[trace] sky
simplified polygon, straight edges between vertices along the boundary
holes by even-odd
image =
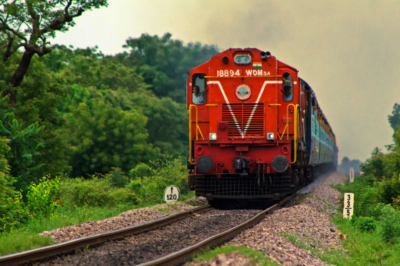
[[[109,7],[87,12],[75,19],[76,25],[65,33],[59,33],[53,43],[63,44],[81,48],[98,46],[100,51],[106,54],[114,54],[126,50],[122,47],[128,37],[137,38],[143,33],[162,36],[166,32],[172,33],[172,38],[181,40],[185,43],[194,42],[218,45],[222,50],[232,47],[254,47],[270,52],[280,60],[298,69],[300,77],[307,81],[316,93],[318,101],[336,136],[339,150],[339,161],[344,156],[365,161],[376,146],[385,151],[384,145],[392,143],[392,130],[389,125],[387,117],[391,114],[394,103],[400,103],[400,2],[393,0],[377,1],[365,0],[361,1],[349,0],[344,1],[308,0],[297,1],[241,0],[109,0]]]

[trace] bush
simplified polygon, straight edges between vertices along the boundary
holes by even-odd
[[[396,196],[398,197],[393,197],[393,204],[392,204],[395,209],[399,211],[400,211],[400,195]]]
[[[60,185],[60,195],[63,205],[69,207],[94,206],[114,206],[119,203],[129,201],[130,191],[126,188],[117,188],[113,187],[111,182],[109,178],[99,178],[95,176],[91,179],[85,179],[81,178],[69,179],[64,180]]]
[[[374,218],[370,217],[359,217],[353,216],[353,217],[351,220],[351,224],[359,229],[360,231],[365,232],[370,232],[375,231],[377,224],[377,223]]]
[[[115,167],[113,167],[111,172],[104,177],[108,179],[109,179],[110,183],[115,187],[124,187],[129,183],[129,179],[124,174],[124,172],[122,172],[121,168]]]
[[[163,195],[164,191],[167,186],[173,185],[177,186],[180,190],[181,194],[185,194],[189,192],[189,188],[187,182],[187,170],[181,163],[181,159],[176,159],[172,160],[168,157],[167,160],[158,160],[157,162],[153,163],[152,176],[146,176],[141,179],[132,180],[127,187],[130,191],[134,193],[142,202],[151,203],[161,202],[163,199]]]
[[[395,243],[399,241],[400,239],[400,211],[395,210],[391,205],[387,205],[382,209],[381,222],[382,227],[381,232],[381,234],[384,240],[391,243]]]
[[[152,169],[147,165],[143,163],[141,163],[137,165],[136,164],[135,168],[131,169],[129,172],[129,176],[133,179],[142,178],[148,176],[150,176],[152,173]]]
[[[26,196],[27,198],[27,208],[31,214],[35,217],[44,217],[48,218],[52,215],[59,204],[57,201],[58,199],[59,187],[60,179],[56,178],[53,180],[49,179],[49,177],[43,177],[37,185],[33,183],[29,186],[28,191]]]
[[[19,228],[27,222],[32,216],[27,213],[25,209],[24,204],[22,200],[22,194],[15,192],[3,201],[5,209],[0,210],[0,233],[9,232],[14,229]]]

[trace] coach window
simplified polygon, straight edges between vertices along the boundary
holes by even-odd
[[[282,82],[283,88],[282,92],[283,94],[283,100],[286,101],[292,101],[293,99],[293,80],[292,76],[288,73],[287,72],[283,74],[283,84]]]
[[[192,78],[193,82],[192,89],[192,103],[197,105],[204,104],[205,104],[206,100],[206,81],[205,77],[206,75],[202,73],[196,73],[198,74],[194,74]]]

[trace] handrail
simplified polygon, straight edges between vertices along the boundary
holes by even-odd
[[[290,163],[295,163],[297,160],[297,137],[298,125],[297,120],[298,112],[297,107],[300,105],[291,103],[287,105],[287,114],[286,125],[282,134],[280,138],[281,141],[286,131],[287,141],[289,138],[289,107],[292,106],[294,107],[294,130],[294,160]]]
[[[192,126],[191,115],[192,107],[195,107],[196,109],[196,140],[198,140],[198,132],[200,132],[200,134],[203,140],[204,140],[204,137],[198,124],[198,110],[197,105],[191,104],[190,103],[188,113],[189,117],[188,122],[189,120],[189,162],[192,162],[192,156],[191,152],[192,148],[192,144],[191,127]]]

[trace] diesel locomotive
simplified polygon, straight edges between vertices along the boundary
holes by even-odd
[[[236,200],[277,201],[312,181],[318,173],[337,170],[338,152],[335,135],[318,102],[315,93],[309,84],[298,76],[298,70],[291,66],[280,61],[269,52],[253,48],[231,48],[214,56],[207,62],[191,70],[186,81],[186,90],[189,126],[188,182],[191,190],[195,190],[196,195],[206,197],[211,203]]]

